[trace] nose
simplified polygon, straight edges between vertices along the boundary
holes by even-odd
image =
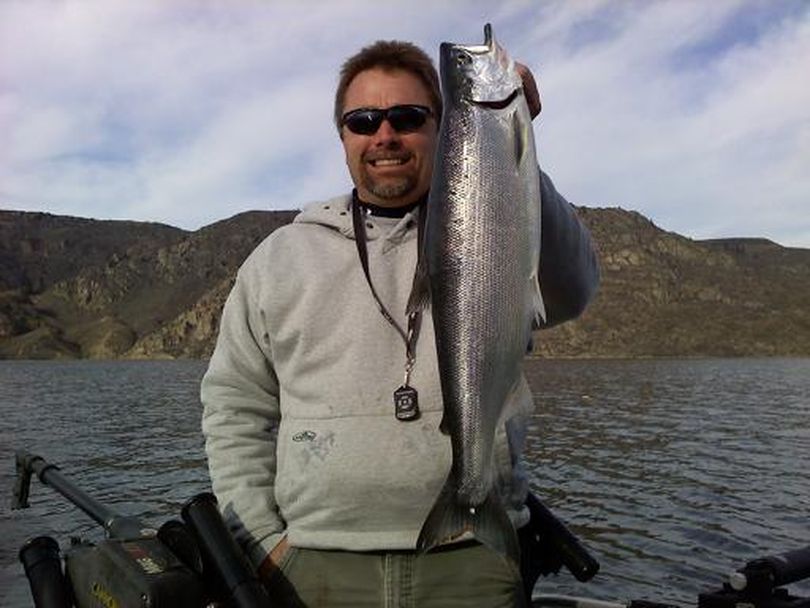
[[[392,142],[399,142],[400,138],[399,134],[390,124],[387,119],[384,119],[380,125],[377,131],[374,135],[374,139],[373,143],[378,146],[391,145]]]

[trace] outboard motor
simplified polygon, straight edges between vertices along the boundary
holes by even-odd
[[[225,605],[240,608],[269,607],[269,598],[221,519],[213,496],[205,494],[191,500],[184,511],[204,511],[204,516],[186,518],[190,525],[170,520],[157,531],[134,517],[122,516],[93,499],[62,475],[57,466],[47,463],[43,458],[20,450],[16,455],[17,476],[12,504],[13,509],[28,507],[31,473],[36,473],[42,482],[56,490],[103,527],[107,538],[98,544],[73,539],[64,556],[65,569],[63,573],[58,543],[50,537],[40,537],[27,541],[19,552],[37,608],[59,608],[101,606],[160,608],[201,608],[214,599]],[[190,507],[201,502],[205,508]],[[222,573],[223,563],[227,563],[227,572]]]

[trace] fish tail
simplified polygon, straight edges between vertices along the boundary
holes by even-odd
[[[520,553],[516,532],[494,487],[482,504],[474,507],[461,504],[457,501],[453,480],[449,478],[424,523],[417,541],[417,550],[423,552],[456,539],[469,531],[481,543],[513,560],[515,564],[520,564]]]

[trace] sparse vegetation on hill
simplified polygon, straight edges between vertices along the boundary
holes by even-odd
[[[216,337],[220,312],[240,263],[263,238],[292,219],[296,212],[246,212],[191,233],[161,224],[91,220],[37,213],[0,211],[0,358],[203,358],[211,354]],[[785,248],[764,239],[729,239],[697,241],[662,230],[640,214],[619,209],[579,208],[580,215],[592,232],[601,260],[602,282],[598,296],[580,320],[539,333],[535,342],[537,355],[565,357],[810,356],[810,250]]]

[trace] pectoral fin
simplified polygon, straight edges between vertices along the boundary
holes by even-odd
[[[531,275],[529,288],[530,290],[532,300],[531,305],[533,313],[533,320],[535,327],[539,327],[546,322],[547,316],[538,278],[538,277],[536,272]]]
[[[520,118],[518,112],[513,112],[512,117],[513,131],[514,149],[515,153],[516,167],[520,167],[522,163],[528,147],[528,136]]]
[[[430,288],[427,264],[425,258],[427,256],[421,255],[416,267],[411,293],[406,308],[406,314],[410,314],[422,310],[426,308],[430,302]]]

